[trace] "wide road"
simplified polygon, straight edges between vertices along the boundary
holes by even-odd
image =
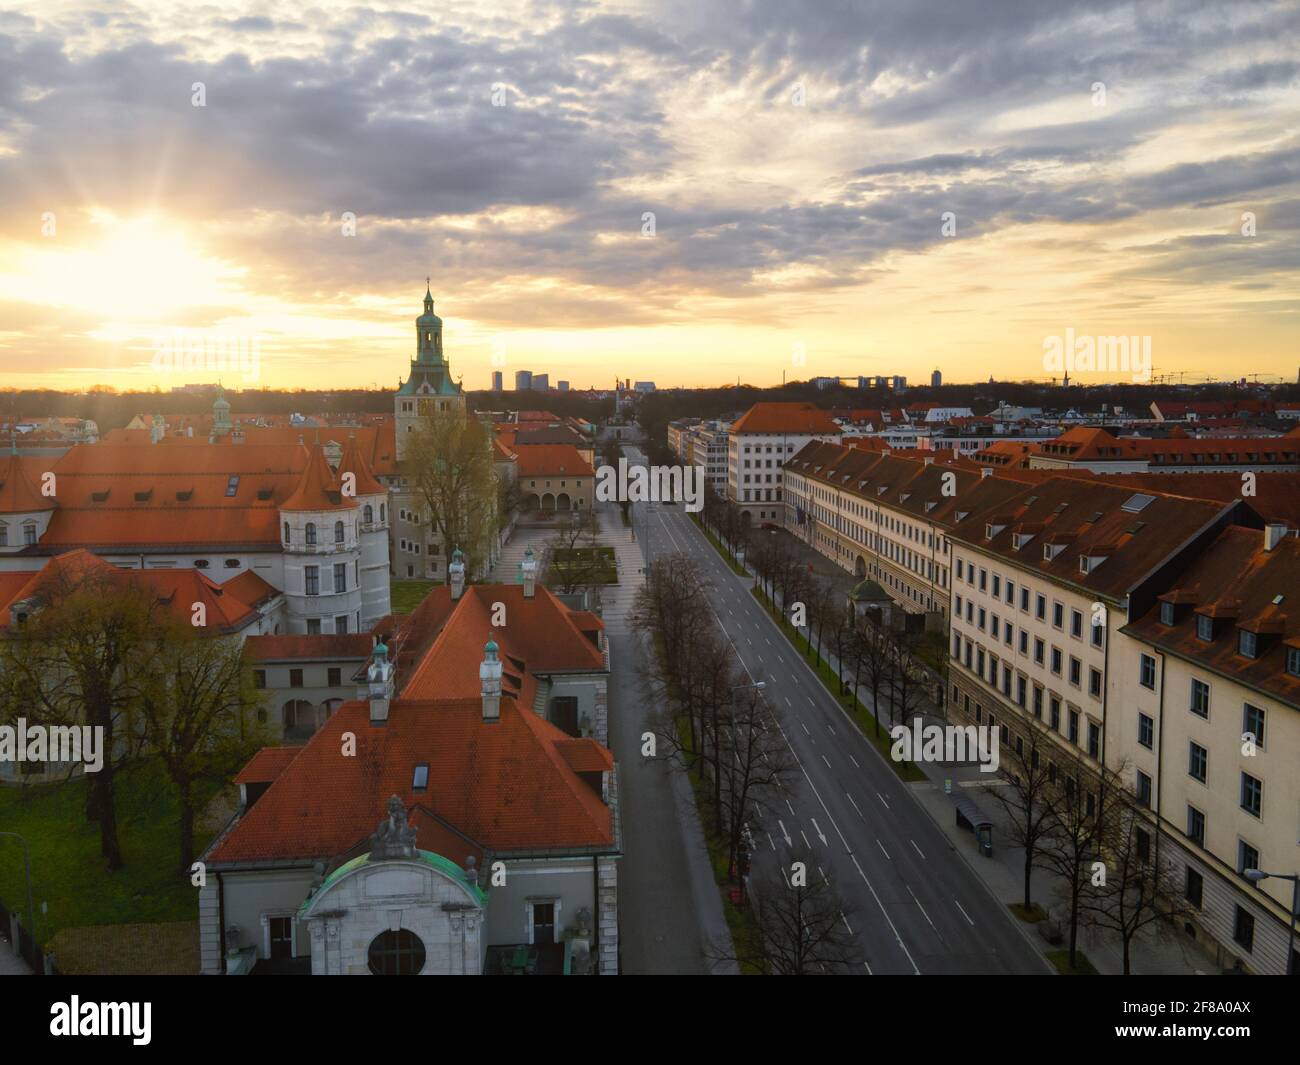
[[[781,712],[782,729],[798,763],[797,781],[764,809],[754,830],[756,874],[770,862],[789,866],[796,848],[819,866],[808,875],[829,874],[846,908],[846,921],[861,947],[864,974],[954,974],[1049,973],[1049,966],[1005,908],[952,848],[947,837],[850,719],[750,592],[753,581],[730,570],[680,504],[640,503],[633,508],[638,538],[653,558],[681,552],[697,560],[709,586],[715,614],[751,680],[765,681],[764,697]],[[629,462],[645,463],[642,453],[626,447]]]

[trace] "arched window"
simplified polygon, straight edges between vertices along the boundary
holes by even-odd
[[[368,525],[373,523],[373,506],[369,504],[365,504],[363,511],[363,522]]]
[[[344,522],[340,521],[336,521],[334,531],[334,537],[335,543],[343,543],[345,538]]]
[[[405,929],[384,931],[371,942],[368,953],[369,970],[376,975],[418,975],[424,967],[426,954],[424,945],[417,935]]]
[[[385,504],[381,503],[379,511],[380,521],[381,523],[385,521],[385,513],[386,509]]]
[[[305,541],[307,545],[316,545],[317,541],[316,531],[316,527],[314,523],[308,522],[305,527]]]
[[[286,545],[290,543],[291,536],[290,531],[290,526],[288,522],[284,522],[283,533],[284,542]]]

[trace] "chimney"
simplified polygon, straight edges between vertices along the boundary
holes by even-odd
[[[500,704],[502,681],[502,666],[498,657],[498,645],[492,638],[484,646],[484,658],[479,669],[481,684],[482,710],[483,721],[487,723],[496,723],[500,718]]]
[[[993,471],[991,467],[985,467],[981,469],[981,479],[989,477],[992,475]]]
[[[465,568],[463,552],[457,547],[453,553],[451,562],[448,567],[448,577],[452,600],[455,601],[462,597],[465,585]]]
[[[530,545],[526,550],[524,559],[521,566],[523,589],[524,597],[529,599],[534,598],[536,585],[537,563]]]
[[[1264,534],[1264,551],[1272,551],[1288,533],[1288,528],[1286,524],[1270,523],[1265,525]]]
[[[390,702],[394,694],[395,682],[395,674],[394,665],[387,658],[388,648],[381,640],[374,647],[370,664],[367,671],[370,724],[378,726],[385,724],[388,718]]]

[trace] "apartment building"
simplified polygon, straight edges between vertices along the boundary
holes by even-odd
[[[943,629],[949,607],[951,571],[948,531],[968,515],[968,498],[988,472],[938,464],[929,458],[908,458],[815,440],[804,446],[786,465],[785,527],[849,572],[878,581],[908,613],[927,615],[928,628]],[[1022,483],[999,479],[980,495],[988,503],[1020,493]]]
[[[840,439],[841,431],[829,412],[806,402],[768,402],[756,404],[730,426],[728,442],[728,472],[727,497],[737,504],[747,520],[780,524],[784,522],[786,510],[782,502],[783,471],[785,463],[806,444],[814,439],[833,441]]]
[[[1167,859],[1180,865],[1186,901],[1196,909],[1197,932],[1220,945],[1220,959],[1227,968],[1238,958],[1244,967],[1259,974],[1286,972],[1287,916],[1293,885],[1273,878],[1254,885],[1243,876],[1248,867],[1286,874],[1297,873],[1297,842],[1300,838],[1300,780],[1294,770],[1300,758],[1300,614],[1294,601],[1300,594],[1300,540],[1283,525],[1271,523],[1262,530],[1234,525],[1222,530],[1169,588],[1140,610],[1134,610],[1122,629],[1124,653],[1117,664],[1114,689],[1122,706],[1130,707],[1119,749],[1135,765],[1139,797],[1145,797],[1168,842]]]
[[[1168,473],[1245,472],[1300,472],[1300,426],[1283,435],[1193,438],[1181,432],[1165,437],[1118,437],[1107,428],[1076,426],[1057,437],[1039,444],[1028,458],[1030,467],[1063,470],[1080,469],[1102,474],[1152,472]]]
[[[1243,500],[1208,501],[1077,478],[1056,477],[1024,486],[1017,497],[988,506],[972,492],[970,516],[952,530],[950,714],[958,722],[998,726],[1003,744],[1021,750],[1032,724],[1040,727],[1067,760],[1118,774],[1129,802],[1148,817],[1150,826],[1137,845],[1176,871],[1197,914],[1184,931],[1209,946],[1223,965],[1266,974],[1285,972],[1289,883],[1271,879],[1254,886],[1242,875],[1247,868],[1294,873],[1300,826],[1300,784],[1293,779],[1300,703],[1300,626],[1288,620],[1285,602],[1300,577],[1300,543],[1280,525],[1267,526]],[[1091,806],[1097,778],[1079,781]]]

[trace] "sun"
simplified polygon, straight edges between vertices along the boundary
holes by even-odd
[[[14,274],[0,274],[0,295],[40,304],[81,308],[101,325],[173,321],[189,307],[236,303],[238,270],[203,252],[177,225],[155,215],[123,219],[101,213],[91,217],[94,234],[86,244],[70,244],[55,237],[35,246],[28,245]]]

